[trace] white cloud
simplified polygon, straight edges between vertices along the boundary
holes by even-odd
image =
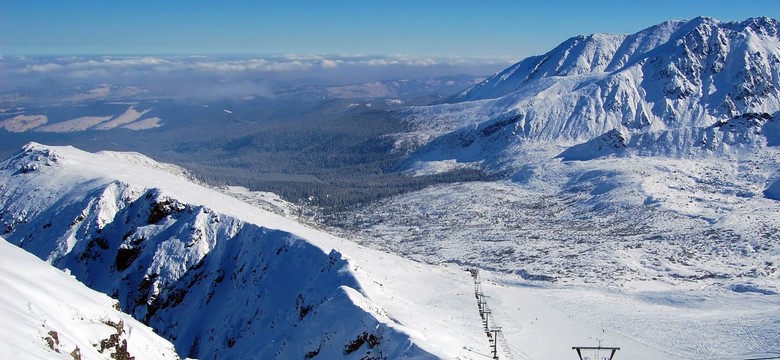
[[[146,89],[149,96],[214,96],[218,95],[271,96],[275,83],[302,82],[324,85],[344,85],[382,80],[388,80],[435,77],[461,74],[488,75],[506,67],[511,61],[504,59],[481,59],[407,56],[403,55],[380,56],[362,55],[270,55],[249,57],[221,56],[124,56],[26,57],[6,56],[0,67],[0,86],[0,95],[20,89],[30,89],[34,93],[54,85],[63,90],[70,86],[81,88],[102,84]]]
[[[77,71],[106,68],[120,68],[143,67],[157,66],[171,63],[167,60],[153,57],[132,58],[114,58],[107,57],[100,59],[67,58],[53,59],[56,61],[34,64],[29,64],[19,71],[26,73],[33,72],[43,73],[57,71]]]
[[[281,72],[301,70],[306,70],[315,66],[314,63],[297,60],[267,60],[263,58],[257,59],[231,60],[199,61],[194,63],[184,62],[176,64],[173,69],[184,70],[195,70],[213,72],[246,72],[250,71],[263,72]]]
[[[149,73],[169,73],[179,71],[193,71],[223,73],[256,72],[263,73],[317,70],[333,70],[343,67],[386,67],[395,66],[418,67],[447,66],[469,66],[480,63],[489,63],[486,59],[446,58],[430,58],[399,55],[394,56],[331,55],[281,55],[253,58],[228,59],[218,57],[200,56],[172,57],[167,58],[147,56],[143,57],[103,57],[93,58],[77,57],[42,59],[16,58],[17,68],[9,67],[10,71],[24,74],[35,73],[56,73],[73,77],[116,75],[132,76],[140,72]]]
[[[113,59],[115,58],[104,58],[102,62],[103,65],[114,66],[125,66],[148,65],[157,65],[168,64],[169,61],[161,58],[153,57],[131,58],[125,58]]]
[[[363,63],[370,66],[382,66],[395,65],[399,63],[397,60],[379,59],[371,59],[366,61],[358,62],[359,63]]]
[[[320,66],[324,69],[332,69],[338,67],[341,62],[341,60],[322,59],[320,62]]]
[[[449,65],[450,63],[447,58],[439,61],[429,58],[421,58],[406,56],[389,56],[387,57],[361,57],[353,58],[348,61],[350,64],[376,67],[393,66],[408,66],[421,67],[439,65]]]
[[[48,72],[60,69],[62,66],[57,64],[51,63],[48,63],[44,64],[37,64],[29,65],[23,69],[23,72]]]

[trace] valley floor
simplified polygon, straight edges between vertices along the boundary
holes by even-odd
[[[544,170],[548,173],[522,185],[515,181],[467,183],[440,185],[390,198],[356,209],[323,217],[329,229],[370,247],[386,250],[428,263],[452,263],[515,274],[527,280],[560,284],[591,284],[613,289],[635,289],[635,285],[650,281],[673,285],[708,286],[734,290],[773,294],[780,292],[780,227],[775,219],[780,218],[780,207],[775,201],[756,194],[762,191],[740,183],[739,171],[714,163],[694,166],[688,161],[642,159],[641,166],[632,166],[638,161],[611,159],[600,163],[551,165]],[[754,194],[740,196],[735,189]]]

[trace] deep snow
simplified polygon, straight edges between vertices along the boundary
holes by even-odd
[[[78,353],[82,359],[113,359],[115,354],[125,352],[137,359],[178,359],[172,344],[161,338],[150,329],[130,316],[115,309],[116,301],[85,286],[64,272],[56,269],[30,254],[0,238],[0,311],[2,322],[0,329],[0,357],[8,359],[71,359]],[[108,347],[112,335],[117,338],[115,344]]]

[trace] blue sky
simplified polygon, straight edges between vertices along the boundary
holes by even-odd
[[[541,1],[443,0],[390,1],[372,0],[201,1],[197,0],[129,1],[0,0],[0,55],[66,55],[275,54],[354,54],[507,58],[516,59],[545,52],[570,36],[596,32],[631,33],[668,19],[683,19],[703,15],[725,20],[740,20],[755,16],[780,17],[780,0],[728,1],[724,0],[582,1],[545,0]]]

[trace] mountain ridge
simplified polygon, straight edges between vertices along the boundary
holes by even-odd
[[[449,331],[421,336],[419,326],[446,328],[442,311],[433,307],[441,300],[430,294],[417,294],[419,283],[399,279],[433,280],[461,290],[455,301],[471,304],[468,278],[454,271],[425,269],[397,256],[366,249],[191,182],[174,167],[150,164],[149,159],[135,154],[104,153],[92,155],[73,148],[29,144],[13,157],[0,163],[0,220],[7,240],[60,268],[68,268],[82,283],[118,299],[122,308],[172,342],[181,357],[215,358],[238,357],[298,358],[302,357],[345,358],[383,357],[405,359],[453,357],[466,350],[451,346],[453,338]],[[458,342],[480,344],[480,329],[463,320]],[[479,322],[476,312],[462,315],[473,323]],[[380,266],[384,271],[370,270]]]
[[[605,72],[610,73],[619,72],[660,52],[676,45],[698,45],[689,48],[695,51],[700,45],[705,54],[710,50],[707,43],[694,43],[714,34],[715,39],[725,46],[726,37],[725,30],[745,34],[748,30],[772,37],[777,37],[778,21],[767,17],[751,18],[741,22],[721,22],[717,19],[706,17],[698,17],[688,20],[677,20],[667,21],[647,28],[633,34],[620,34],[598,33],[571,37],[547,53],[527,58],[463,91],[455,97],[454,102],[486,99],[500,97],[515,91],[526,82],[546,77],[576,75]],[[504,91],[484,92],[491,87],[500,87]],[[502,83],[513,84],[512,88]]]
[[[661,140],[660,145],[632,148],[641,142],[626,143],[627,155],[693,157],[708,154],[697,150],[702,136],[721,124],[741,117],[777,113],[780,109],[780,21],[769,18],[753,18],[739,22],[721,22],[715,19],[701,17],[685,21],[668,21],[629,35],[597,34],[573,37],[544,55],[527,58],[464,91],[450,103],[408,108],[401,115],[416,129],[397,138],[396,149],[408,153],[402,169],[420,169],[430,164],[439,171],[468,166],[500,173],[511,173],[522,167],[524,161],[537,161],[539,151],[552,158],[565,152],[564,159],[581,159],[615,155],[611,153],[571,155],[587,148],[580,145],[620,133],[626,138]],[[771,138],[777,137],[775,125],[769,125],[762,135]],[[459,166],[436,166],[437,163],[453,161]],[[529,151],[536,154],[534,159],[528,158]]]

